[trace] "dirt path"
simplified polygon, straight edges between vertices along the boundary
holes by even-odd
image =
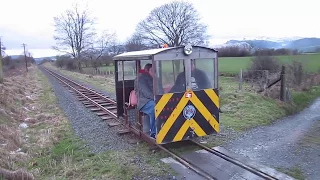
[[[316,179],[320,177],[320,97],[307,108],[303,111],[295,115],[284,118],[272,125],[256,128],[246,133],[234,141],[224,145],[225,148],[233,152],[241,154],[268,166],[281,169],[285,171],[289,170],[288,174],[292,173],[295,177],[303,179]]]

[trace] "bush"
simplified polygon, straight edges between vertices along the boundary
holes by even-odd
[[[280,71],[280,65],[278,62],[280,61],[276,58],[271,56],[257,56],[253,58],[252,59],[252,63],[251,67],[248,68],[249,72],[248,74],[249,78],[258,79],[256,78],[262,77],[265,70],[269,72],[270,73],[276,73]]]
[[[68,60],[66,63],[66,68],[69,70],[73,70],[77,69],[77,67],[76,62],[72,60]]]
[[[301,85],[302,82],[306,75],[302,62],[294,60],[288,67],[288,71],[287,71],[290,79],[293,84],[297,86]]]

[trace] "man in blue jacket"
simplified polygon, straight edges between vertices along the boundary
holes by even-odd
[[[134,84],[134,87],[135,91],[138,98],[138,102],[137,107],[139,111],[143,112],[149,116],[150,120],[150,136],[155,139],[156,131],[155,118],[155,114],[154,110],[155,106],[154,96],[153,89],[153,81],[152,64],[146,64],[143,70],[140,70],[138,77],[139,79],[139,85],[136,78]]]

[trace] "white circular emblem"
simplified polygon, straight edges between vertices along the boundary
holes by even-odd
[[[192,48],[191,44],[187,44],[184,48],[184,52],[186,55],[190,55],[192,52]]]
[[[184,108],[183,112],[183,116],[188,120],[192,119],[195,115],[196,111],[195,107],[192,105],[188,105]]]

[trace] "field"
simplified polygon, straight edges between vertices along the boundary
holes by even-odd
[[[220,72],[229,73],[239,73],[240,69],[245,69],[250,65],[252,57],[221,57],[223,58],[219,58],[219,70]],[[305,55],[285,56],[276,56],[276,58],[278,58],[281,63],[289,63],[293,61],[294,60],[301,61],[303,62],[305,66],[307,71],[311,72],[315,72],[319,71],[320,67],[320,54],[303,54]]]
[[[219,59],[219,72],[224,73],[230,73],[235,74],[239,73],[241,69],[246,69],[250,66],[252,57],[222,57],[220,58]],[[301,54],[303,55],[282,56],[276,56],[277,59],[279,59],[280,63],[288,64],[295,60],[297,61],[301,61],[303,62],[305,67],[308,72],[318,72],[320,69],[320,54]],[[114,66],[104,66],[97,68],[101,71],[104,72],[108,71],[109,72],[113,72],[114,70]],[[90,67],[86,68],[82,68],[87,72],[90,72],[94,69]]]

